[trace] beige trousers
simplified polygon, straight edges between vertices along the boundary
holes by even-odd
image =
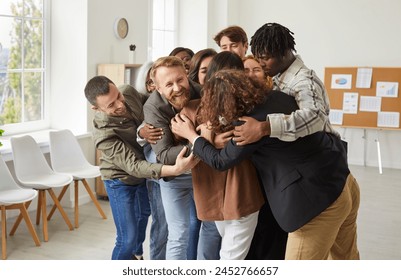
[[[356,223],[360,200],[360,192],[358,184],[353,176],[349,174],[344,188],[341,194],[336,201],[320,214],[295,232],[289,233],[288,238],[285,259],[294,260],[323,260],[327,259],[342,260],[359,260],[359,252],[357,246],[357,227]]]

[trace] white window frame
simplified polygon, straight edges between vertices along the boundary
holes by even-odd
[[[178,30],[178,4],[179,6],[178,0],[173,0],[174,4],[174,8],[173,15],[174,21],[173,28],[172,30],[162,29],[155,29],[153,25],[153,18],[155,14],[153,8],[154,0],[153,0],[151,1],[150,2],[150,9],[149,24],[150,28],[149,45],[150,46],[148,56],[150,60],[154,61],[160,57],[161,56],[166,56],[175,48],[177,44]],[[168,32],[172,32],[173,34],[174,39],[173,44],[172,46],[164,46],[163,50],[162,50],[160,55],[158,55],[158,56],[154,54],[154,48],[153,35],[156,30],[159,31],[167,33]],[[165,4],[167,0],[161,0],[159,1],[164,1]],[[166,5],[163,6],[166,8]]]
[[[49,115],[50,111],[49,107],[50,102],[49,98],[50,98],[50,56],[50,13],[51,9],[50,4],[51,0],[43,0],[43,60],[43,70],[44,75],[43,80],[43,94],[42,99],[43,113],[43,117],[41,120],[18,123],[10,124],[4,124],[0,126],[6,132],[2,135],[8,135],[19,134],[38,130],[47,129],[50,127],[50,117]]]

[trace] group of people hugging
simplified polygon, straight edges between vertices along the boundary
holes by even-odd
[[[116,85],[106,76],[96,76],[89,80],[85,88],[85,96],[95,111],[93,134],[96,148],[101,151],[101,174],[108,196],[117,233],[111,259],[143,259],[143,248],[149,216],[151,220],[149,258],[173,260],[245,260],[290,260],[359,259],[356,222],[360,199],[359,186],[347,165],[347,145],[329,122],[329,102],[325,87],[314,71],[308,68],[296,52],[293,32],[278,23],[266,23],[255,32],[249,43],[245,32],[240,26],[230,26],[220,31],[214,38],[221,52],[212,48],[202,49],[195,53],[190,48],[178,47],[167,56],[143,64],[134,85]],[[250,46],[251,55],[246,55]]]

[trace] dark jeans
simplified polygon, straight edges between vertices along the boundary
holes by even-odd
[[[131,185],[127,185],[118,179],[114,179],[110,180],[104,180],[105,187],[107,192],[117,233],[115,246],[112,253],[112,260],[130,260],[133,254],[143,255],[142,246],[145,239],[147,222],[148,222],[146,215],[150,214],[150,208],[147,190],[145,183],[133,186]]]

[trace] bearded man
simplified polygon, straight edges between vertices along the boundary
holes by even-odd
[[[163,137],[158,141],[151,145],[156,155],[158,162],[164,164],[174,164],[179,153],[186,144],[181,142],[175,138],[170,128],[170,121],[190,100],[200,98],[200,93],[201,87],[187,78],[185,67],[182,61],[178,57],[169,56],[167,57],[162,57],[155,61],[150,71],[151,78],[154,82],[156,89],[149,97],[144,106],[144,114],[145,122],[159,128],[163,128]],[[161,189],[161,195],[166,217],[168,228],[168,238],[166,252],[166,259],[171,260],[196,259],[200,226],[200,222],[197,218],[195,206],[193,198],[192,177],[190,173],[186,173],[176,177],[167,178],[159,181]]]

